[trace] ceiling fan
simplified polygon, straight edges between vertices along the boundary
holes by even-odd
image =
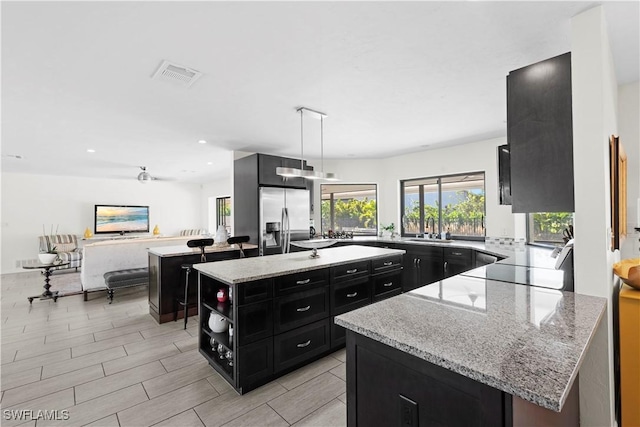
[[[141,171],[138,175],[137,178],[140,183],[146,183],[156,179],[157,178],[152,177],[151,174],[146,171],[146,167],[144,166],[140,166]]]

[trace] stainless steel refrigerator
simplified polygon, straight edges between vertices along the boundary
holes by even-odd
[[[290,252],[290,241],[309,239],[310,195],[308,190],[300,189],[265,187],[259,187],[259,255],[267,255],[285,253]]]

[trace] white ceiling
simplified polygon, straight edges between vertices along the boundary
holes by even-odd
[[[505,75],[511,70],[570,51],[570,18],[598,4],[597,2],[133,2],[2,2],[2,167],[3,171],[97,177],[135,179],[142,164],[154,175],[183,181],[208,182],[229,172],[230,150],[254,151],[300,157],[300,120],[295,108],[304,106],[325,112],[325,158],[382,157],[504,135],[506,126]],[[639,80],[639,3],[635,1],[604,3],[619,84]],[[164,59],[201,71],[204,75],[189,89],[150,78]],[[305,120],[305,156],[319,157],[319,121]]]

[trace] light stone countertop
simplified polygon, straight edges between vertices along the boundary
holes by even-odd
[[[434,364],[440,366],[548,409],[559,412],[562,408],[598,325],[606,308],[606,300],[602,298],[458,275],[389,299],[338,316],[335,321],[338,325]]]
[[[200,248],[190,248],[185,244],[183,245],[179,245],[156,247],[149,248],[148,252],[161,257],[166,257],[186,255],[200,254]],[[205,248],[205,253],[213,253],[239,250],[239,245],[230,245],[226,244],[222,245],[215,245],[209,246]],[[253,249],[257,248],[257,245],[245,243],[243,246],[243,250]]]
[[[310,251],[296,252],[292,253],[214,262],[195,264],[194,268],[204,274],[227,284],[235,284],[295,273],[324,268],[363,260],[372,259],[394,255],[402,255],[406,251],[395,249],[388,249],[356,245],[321,249],[317,251],[320,257],[313,259],[309,257]]]

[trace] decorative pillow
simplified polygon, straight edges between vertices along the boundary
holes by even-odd
[[[56,251],[59,252],[70,252],[76,249],[76,244],[72,243],[65,243],[63,244],[54,244],[56,247]]]

